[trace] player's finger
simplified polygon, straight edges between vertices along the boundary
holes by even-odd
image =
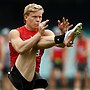
[[[61,23],[60,20],[58,20],[58,27]]]
[[[43,31],[44,30],[49,26],[47,25],[43,27]]]
[[[69,24],[71,23],[67,22],[66,21],[65,27],[69,27]]]
[[[68,22],[68,19],[66,19],[66,22]]]
[[[68,31],[73,25],[72,23],[68,28]]]
[[[65,22],[65,17],[63,17],[62,20],[62,22]]]
[[[66,24],[68,24],[69,23],[67,18],[66,20]]]
[[[48,20],[42,22],[43,26],[44,26],[50,21]]]

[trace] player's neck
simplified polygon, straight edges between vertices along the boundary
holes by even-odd
[[[36,28],[28,27],[30,26],[25,25],[26,29],[30,31],[36,31]]]

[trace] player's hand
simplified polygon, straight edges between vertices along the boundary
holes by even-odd
[[[62,23],[59,19],[58,22],[58,26],[61,31],[61,34],[63,34],[73,26],[73,24],[69,25],[71,24],[69,23],[67,18],[66,20],[64,16],[62,19]]]
[[[43,34],[45,30],[48,26],[47,23],[50,21],[48,20],[41,22],[39,26],[39,33],[42,34]]]

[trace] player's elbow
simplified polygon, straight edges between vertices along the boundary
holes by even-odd
[[[25,51],[25,49],[21,48],[17,48],[16,50],[19,54],[23,54]]]

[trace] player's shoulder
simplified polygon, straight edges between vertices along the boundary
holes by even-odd
[[[9,37],[13,37],[17,35],[19,35],[19,33],[17,29],[12,29],[11,31],[10,29],[9,36]]]
[[[18,33],[18,30],[17,29],[13,29],[11,30],[10,30],[9,34],[16,33]]]

